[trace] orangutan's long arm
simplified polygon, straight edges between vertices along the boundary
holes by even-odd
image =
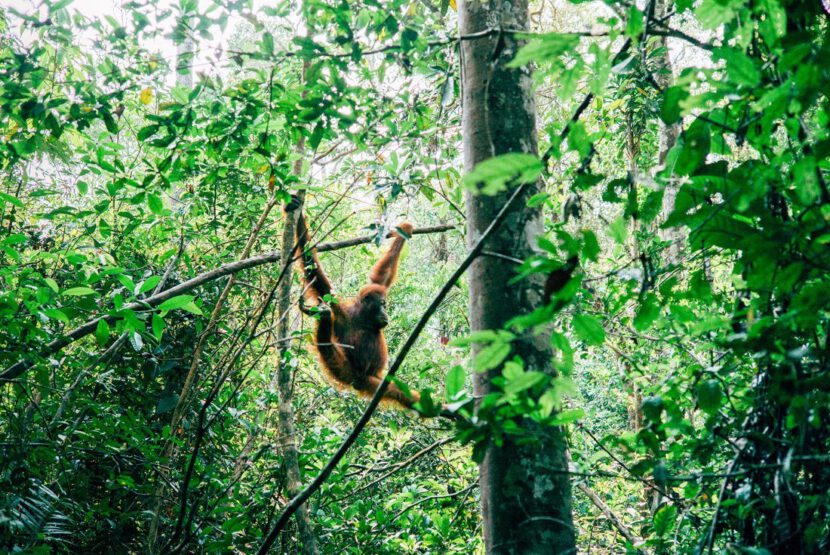
[[[395,280],[401,253],[406,240],[399,232],[395,231],[393,235],[394,237],[392,244],[386,253],[373,267],[370,272],[369,277],[370,282],[384,287],[389,288]],[[413,225],[407,221],[396,226],[410,237],[413,231]]]

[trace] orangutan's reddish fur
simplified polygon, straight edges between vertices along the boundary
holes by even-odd
[[[406,238],[396,231],[393,235],[392,245],[383,257],[374,265],[369,274],[370,283],[362,288],[356,297],[348,299],[333,299],[331,283],[323,271],[315,249],[308,246],[308,231],[305,219],[302,213],[298,217],[296,232],[298,251],[302,253],[301,260],[306,300],[321,308],[316,330],[316,346],[322,366],[335,385],[350,386],[364,396],[371,397],[383,380],[389,355],[382,329],[389,323],[385,308],[388,290],[396,278],[399,259]],[[409,395],[391,383],[384,394],[384,399],[405,408],[410,408],[420,399],[416,392]],[[410,237],[414,228],[408,221],[396,226]]]

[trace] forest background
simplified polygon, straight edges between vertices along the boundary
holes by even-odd
[[[522,553],[520,544],[492,543],[493,536],[522,537],[588,553],[822,553],[830,550],[830,360],[830,233],[828,5],[810,0],[675,0],[472,4],[444,1],[129,1],[112,8],[67,0],[0,5],[0,550],[29,553],[254,552],[272,547],[288,553]],[[415,222],[390,299],[389,348],[397,386],[422,392],[422,414],[435,416],[442,403],[454,419],[382,408],[325,382],[310,343],[315,318],[297,309],[302,287],[290,264],[292,224],[281,208],[298,191],[325,269],[340,293],[355,294],[397,222]],[[469,130],[477,125],[515,130],[490,138],[492,153],[477,157]],[[505,305],[512,318],[496,327],[481,327],[480,298]],[[505,211],[479,251],[481,206]],[[489,284],[478,269],[489,260],[512,278]],[[470,90],[502,103],[471,115]],[[491,463],[503,452],[512,453],[523,477]],[[474,273],[457,281],[453,271],[470,259]],[[522,242],[519,251],[494,249],[505,240]],[[480,507],[501,494],[505,507]],[[503,301],[518,292],[524,304]]]

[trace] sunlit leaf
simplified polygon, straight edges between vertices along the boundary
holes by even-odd
[[[67,289],[62,292],[62,295],[67,296],[80,296],[95,295],[96,291],[88,287],[80,286]]]
[[[158,306],[159,310],[166,311],[180,309],[189,304],[193,301],[195,297],[191,295],[180,295],[171,298],[163,302]]]
[[[542,171],[542,162],[538,157],[530,154],[510,153],[490,158],[476,165],[474,169],[463,178],[463,184],[468,188],[475,190],[484,195],[493,195],[506,190],[508,184],[517,185],[523,183],[531,183],[537,180]]]
[[[140,102],[145,105],[149,105],[151,103],[153,96],[153,90],[149,87],[144,89],[140,92],[139,99]]]

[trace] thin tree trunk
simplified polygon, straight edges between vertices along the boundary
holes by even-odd
[[[666,124],[662,121],[658,141],[658,168],[663,169],[669,152],[675,145],[681,129],[681,123]],[[662,229],[660,234],[662,239],[670,242],[665,254],[665,260],[670,264],[677,264],[680,260],[681,248],[686,239],[684,229],[677,227]],[[663,52],[657,59],[658,70],[654,77],[660,87],[664,89],[670,86],[673,81],[673,71],[669,55],[667,37],[659,37],[657,42]],[[670,179],[665,186],[660,221],[664,222],[674,210],[678,188],[677,183]],[[661,21],[673,5],[667,0],[655,0],[654,18]]]
[[[636,128],[634,114],[630,108],[626,116],[627,121],[626,130],[626,156],[630,178],[631,195],[636,200],[640,192],[637,188],[639,171],[637,159],[641,151],[640,139],[641,129]],[[635,434],[642,429],[644,421],[642,402],[643,396],[630,362],[624,357],[616,353],[623,368],[622,374],[623,380],[627,381],[631,389],[630,402],[628,409],[629,423],[631,429]],[[640,231],[644,225],[637,219],[636,212],[630,227],[629,240],[632,259],[638,259],[641,255],[639,241]],[[659,497],[655,499],[654,495],[660,495],[649,485],[644,483],[644,504],[649,513],[653,513],[652,507],[659,506]],[[624,339],[624,350],[629,351],[636,348],[636,339]],[[635,314],[635,306],[628,306],[631,319]],[[667,152],[660,150],[661,165]],[[661,131],[661,142],[664,135]]]
[[[506,436],[502,445],[488,444],[480,469],[480,484],[485,544],[488,553],[570,553],[575,551],[575,537],[571,512],[571,485],[567,474],[566,445],[561,429],[521,422],[526,433],[537,441],[521,444]],[[529,69],[506,69],[505,64],[513,58],[519,45],[511,33],[489,35],[461,42],[463,106],[462,126],[465,168],[468,172],[478,163],[493,156],[513,152],[536,153],[535,108]],[[477,257],[470,270],[470,314],[472,330],[501,329],[515,314],[532,311],[543,301],[541,280],[527,279],[510,285],[516,269],[497,257]],[[527,207],[525,202],[516,202],[498,231],[487,241],[486,250],[523,259],[532,254],[532,244],[543,231],[542,212]],[[528,29],[528,8],[526,0],[508,0],[498,3],[463,1],[459,7],[459,22],[461,35],[480,33],[494,26],[510,29]],[[474,245],[508,199],[509,192],[492,196],[467,195],[468,242]],[[513,342],[514,353],[522,357],[527,368],[552,373],[552,352],[547,338],[527,335]],[[501,374],[501,368],[475,375],[474,387],[478,399],[496,390],[492,380]],[[521,199],[525,200],[541,189],[538,184],[524,188]]]
[[[275,384],[279,389],[278,428],[281,450],[287,475],[286,487],[287,491],[286,497],[293,498],[302,488],[292,402],[293,382],[293,367],[289,363],[289,347],[291,298],[292,270],[290,269],[278,286],[276,314],[279,319],[276,342],[278,346],[278,370],[272,381],[272,389]],[[301,553],[314,555],[318,553],[316,537],[308,514],[307,505],[303,504],[298,509],[295,516],[298,527]],[[282,238],[282,260],[290,260],[293,256],[297,220],[302,208],[302,199],[299,209],[286,213]],[[295,165],[294,172],[298,175],[301,171],[302,158]],[[302,140],[297,148],[301,150],[305,144]]]
[[[222,310],[228,297],[235,284],[236,276],[232,274],[215,305],[208,324],[205,330],[200,336],[193,353],[190,366],[172,414],[170,428],[171,434],[179,435],[179,427],[186,412],[201,360],[201,355],[204,343],[217,324]],[[155,553],[159,546],[157,545],[161,515],[163,508],[165,491],[167,486],[166,471],[162,466],[159,471],[162,478],[158,482],[156,489],[153,495],[153,517],[150,524],[147,539],[148,553]],[[273,195],[268,201],[258,221],[251,231],[241,256],[242,260],[247,258],[276,201]],[[166,441],[161,453],[161,459],[174,461],[179,451],[174,441]]]

